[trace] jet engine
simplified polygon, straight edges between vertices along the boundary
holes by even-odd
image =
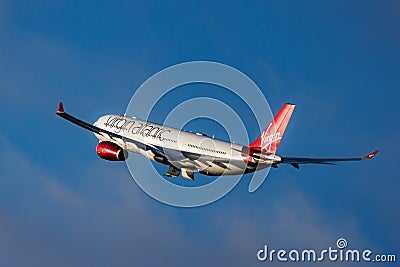
[[[116,144],[108,141],[103,141],[98,144],[96,148],[96,152],[99,157],[106,160],[113,161],[125,161],[128,157],[128,152]]]

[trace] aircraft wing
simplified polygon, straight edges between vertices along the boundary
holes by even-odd
[[[294,168],[299,168],[299,164],[335,164],[335,162],[352,161],[360,161],[366,159],[371,159],[380,151],[378,150],[377,150],[373,152],[364,157],[358,158],[307,158],[287,157],[281,157],[281,161],[278,163],[291,164]]]
[[[117,139],[126,140],[128,140],[133,143],[139,146],[139,147],[143,147],[147,145],[142,143],[125,137],[120,135],[100,128],[88,123],[81,120],[69,114],[64,111],[63,103],[61,102],[60,101],[58,109],[56,114],[65,119],[77,125],[95,133],[100,135],[107,136],[111,139],[118,141]]]
[[[165,153],[163,148],[155,145],[149,144],[145,144],[140,142],[123,136],[100,128],[79,119],[69,114],[64,111],[63,103],[60,101],[58,109],[56,114],[65,119],[77,125],[95,133],[101,135],[106,136],[118,143],[119,140],[124,140],[133,143],[142,149],[146,151],[152,151],[156,158],[159,162],[163,162],[167,161],[167,156]],[[187,152],[180,152],[187,158],[193,160],[198,160],[199,162],[203,162],[208,165],[212,163],[216,163],[226,168],[223,163],[229,163],[229,159],[213,157],[200,154],[193,153]]]

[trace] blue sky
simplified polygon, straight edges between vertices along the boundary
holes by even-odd
[[[0,6],[0,120],[1,172],[0,181],[0,266],[161,266],[202,266],[207,265],[254,266],[266,264],[257,262],[255,254],[264,244],[277,248],[325,248],[334,244],[339,237],[345,237],[353,248],[368,248],[380,253],[396,253],[400,258],[399,227],[400,222],[398,189],[400,185],[397,161],[399,146],[398,106],[400,77],[398,1],[263,1],[226,4],[221,2],[156,3],[77,1],[38,2],[34,1],[1,1]],[[271,171],[261,188],[253,194],[247,193],[248,180],[243,179],[233,191],[222,199],[208,206],[192,209],[175,208],[159,203],[145,194],[132,180],[124,163],[112,163],[100,160],[95,153],[96,140],[93,135],[58,118],[55,114],[58,101],[63,100],[67,110],[90,122],[107,113],[123,113],[133,93],[147,78],[166,67],[191,60],[210,60],[230,65],[242,71],[255,81],[267,98],[274,113],[286,102],[294,102],[297,106],[278,152],[288,156],[360,156],[378,148],[382,151],[371,162],[326,166],[305,166],[298,170],[286,165]],[[254,140],[259,133],[250,126],[249,134]],[[223,137],[223,132],[217,126],[215,131]],[[190,93],[180,95],[184,101]],[[240,111],[247,111],[237,102]]]

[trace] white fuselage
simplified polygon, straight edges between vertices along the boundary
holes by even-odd
[[[136,153],[141,154],[152,160],[161,162],[160,156],[146,146],[158,148],[171,164],[178,168],[199,171],[211,175],[232,175],[241,174],[245,171],[248,164],[247,156],[241,153],[243,146],[236,144],[208,137],[202,134],[188,132],[174,128],[160,125],[137,119],[118,115],[106,115],[99,118],[94,124],[96,126],[107,131],[120,135],[126,138],[125,140],[117,139],[110,140],[108,136],[99,134],[95,134],[100,141],[111,141],[115,142],[124,149]],[[257,169],[268,167],[274,162],[264,162],[259,164]],[[144,146],[138,145],[128,139],[144,144]],[[193,158],[193,154],[198,156]],[[188,158],[187,154],[191,154]]]

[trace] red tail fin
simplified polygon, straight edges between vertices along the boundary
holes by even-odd
[[[293,104],[286,103],[277,114],[272,121],[268,126],[263,132],[258,139],[248,146],[255,149],[259,149],[266,152],[275,153],[278,148],[281,139],[295,107],[295,105]]]

